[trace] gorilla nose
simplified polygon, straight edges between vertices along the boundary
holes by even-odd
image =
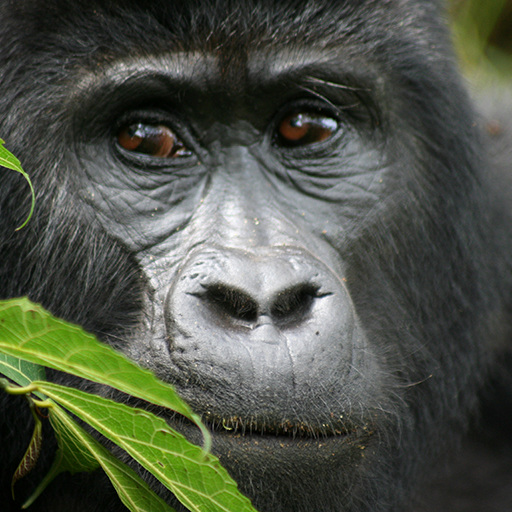
[[[263,283],[258,287],[249,287],[245,285],[243,289],[234,282],[215,281],[201,285],[202,290],[198,293],[190,293],[204,303],[200,306],[207,308],[210,312],[209,320],[227,330],[238,329],[255,330],[255,334],[251,334],[251,339],[269,343],[275,343],[280,341],[279,331],[296,327],[309,318],[313,301],[318,297],[318,287],[310,283],[280,283],[278,278],[270,270],[267,286],[263,287]],[[244,275],[252,269],[248,263],[245,273],[239,277],[241,281]],[[266,281],[265,276],[260,276],[262,281]]]
[[[304,384],[311,379],[319,378],[333,358],[349,362],[354,339],[358,330],[353,306],[341,279],[315,257],[300,248],[286,247],[260,249],[259,253],[216,247],[204,248],[191,254],[180,269],[168,294],[165,312],[167,333],[171,350],[171,357],[187,382],[217,379],[230,385],[255,386],[262,382],[289,390],[300,382]]]

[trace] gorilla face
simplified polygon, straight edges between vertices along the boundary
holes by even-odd
[[[99,78],[101,84],[89,83],[79,111],[77,132],[82,135],[103,125],[112,131],[100,141],[79,145],[78,160],[88,163],[75,176],[81,200],[88,204],[107,233],[134,251],[146,277],[144,319],[132,341],[123,349],[175,386],[216,432],[215,450],[232,472],[250,475],[272,473],[280,479],[294,479],[304,471],[303,480],[314,481],[332,465],[360,459],[390,398],[383,391],[392,380],[381,368],[380,355],[370,347],[347,284],[347,264],[340,254],[355,229],[355,218],[377,205],[388,163],[380,134],[372,129],[377,113],[371,103],[361,106],[356,85],[338,90],[329,73],[334,63],[316,63],[326,57],[302,52],[299,62],[278,54],[249,56],[242,65],[234,60],[224,76],[211,56],[202,57],[195,52],[162,57],[122,68],[116,63]],[[124,100],[113,119],[108,105],[120,100]],[[84,118],[94,126],[80,124]],[[344,111],[335,105],[343,101]]]
[[[136,2],[78,3],[58,2],[2,3],[0,106],[0,132],[30,174],[38,192],[38,211],[26,230],[13,232],[25,212],[27,192],[18,177],[6,174],[1,192],[0,287],[3,297],[27,294],[57,314],[83,325],[174,386],[213,431],[213,450],[261,511],[400,510],[413,484],[464,425],[487,364],[488,319],[502,307],[498,299],[500,258],[489,223],[487,197],[481,177],[482,153],[466,98],[459,85],[435,3],[414,1],[314,2],[174,2],[170,0],[143,5]],[[105,501],[73,481],[48,490],[40,506],[55,510],[103,510]],[[200,441],[192,425],[168,419],[193,440]],[[15,460],[19,453],[13,449],[5,456]]]

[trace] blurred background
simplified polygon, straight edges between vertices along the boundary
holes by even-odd
[[[463,72],[470,77],[472,81],[482,81],[502,79],[512,82],[512,0],[449,0],[449,13],[452,23],[454,40]]]

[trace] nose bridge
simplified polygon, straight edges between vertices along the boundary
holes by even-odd
[[[254,246],[269,245],[283,242],[278,235],[279,231],[276,219],[280,217],[276,209],[280,208],[274,199],[276,192],[270,180],[263,176],[264,172],[250,151],[250,147],[236,146],[222,151],[217,165],[212,174],[211,183],[207,195],[204,199],[203,204],[207,211],[213,212],[210,220],[215,226],[215,231],[220,230],[224,244],[237,246],[242,245]],[[264,220],[274,218],[272,224]]]

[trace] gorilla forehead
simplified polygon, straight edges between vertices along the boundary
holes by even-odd
[[[436,29],[439,2],[412,0],[362,0],[358,1],[306,0],[273,1],[269,0],[201,0],[182,2],[175,0],[160,0],[148,2],[112,0],[70,3],[64,0],[49,0],[43,4],[27,1],[18,2],[9,6],[5,1],[6,21],[10,18],[42,35],[38,43],[31,42],[36,53],[45,46],[51,47],[52,55],[61,50],[80,59],[98,53],[109,59],[122,56],[129,52],[133,55],[142,55],[145,51],[160,52],[183,50],[195,50],[220,54],[229,59],[243,50],[253,50],[259,47],[281,47],[297,41],[320,47],[352,43],[357,44],[357,52],[373,48],[387,48],[385,41],[399,34],[402,46],[409,40],[410,48],[434,55],[443,45],[431,45],[445,36]],[[101,33],[101,40],[91,37],[92,33]],[[52,33],[59,34],[54,38],[45,36]]]

